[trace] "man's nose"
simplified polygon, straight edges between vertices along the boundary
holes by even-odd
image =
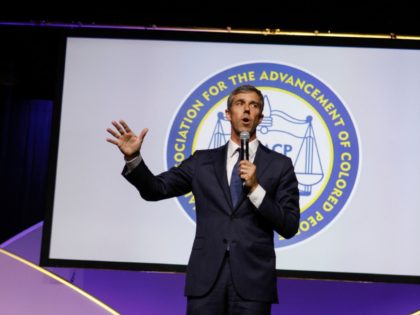
[[[250,105],[249,104],[245,104],[244,107],[244,112],[249,112],[250,110]]]

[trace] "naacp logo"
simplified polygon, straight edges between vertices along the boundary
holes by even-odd
[[[182,103],[171,126],[168,138],[166,158],[168,168],[179,164],[196,150],[212,148],[224,145],[230,137],[230,125],[224,114],[229,93],[239,85],[252,84],[261,90],[265,98],[264,118],[257,130],[257,136],[262,144],[291,158],[294,165],[299,184],[301,215],[301,220],[298,234],[289,241],[275,234],[275,246],[279,248],[303,241],[315,235],[331,223],[336,216],[343,210],[354,188],[359,168],[359,146],[356,130],[350,114],[339,97],[324,83],[309,73],[287,65],[271,63],[251,63],[233,67],[216,74],[197,87]],[[184,212],[195,222],[195,209],[194,196],[190,193],[177,198]]]

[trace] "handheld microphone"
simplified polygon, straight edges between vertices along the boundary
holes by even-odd
[[[249,160],[249,140],[250,136],[249,132],[245,131],[242,131],[240,134],[241,147],[240,152],[240,160]]]

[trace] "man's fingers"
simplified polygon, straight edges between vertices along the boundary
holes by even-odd
[[[125,132],[130,133],[131,131],[131,130],[124,120],[121,120],[119,121],[123,128],[124,128]]]
[[[125,132],[123,128],[122,128],[120,124],[119,125],[116,121],[112,121],[112,123],[114,126],[122,136]]]
[[[115,138],[119,138],[120,135],[115,132],[115,131],[110,128],[105,129],[108,130],[106,131],[115,137]]]
[[[107,138],[106,141],[118,146],[118,141],[115,140],[110,138]]]
[[[143,141],[143,140],[147,133],[149,129],[148,128],[144,128],[139,135],[140,140]]]
[[[148,128],[144,128],[141,132],[138,137],[134,135],[130,128],[123,119],[118,122],[113,119],[112,124],[116,129],[110,128],[106,128],[107,132],[115,138],[107,138],[106,141],[120,147],[120,150],[122,150],[120,146],[124,145],[132,149],[136,149],[135,147],[136,145],[139,146],[137,149],[139,149],[146,135],[148,131]]]
[[[250,180],[254,176],[255,176],[256,169],[255,165],[251,162],[247,160],[244,160],[240,162],[240,164],[239,173],[241,178],[246,181]]]

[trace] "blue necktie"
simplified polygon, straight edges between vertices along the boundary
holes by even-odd
[[[238,153],[238,159],[236,163],[233,168],[231,178],[230,185],[230,189],[233,207],[235,208],[240,200],[241,198],[242,193],[243,189],[243,184],[241,179],[239,175],[239,161],[240,156]]]

